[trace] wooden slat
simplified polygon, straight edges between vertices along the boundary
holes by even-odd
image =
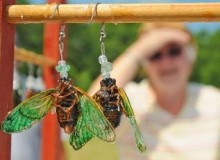
[[[12,89],[13,75],[14,52],[14,25],[8,24],[6,18],[6,5],[9,4],[14,4],[16,0],[7,0],[7,2],[4,0],[0,0],[0,53],[0,121],[1,121],[5,118],[7,114],[13,107],[13,96],[12,92],[13,88]],[[9,134],[6,134],[0,131],[0,143],[1,147],[0,152],[0,160],[10,160],[11,152],[11,138]]]
[[[142,4],[99,4],[97,8],[97,13],[94,17],[93,22],[118,23],[131,23],[151,21],[192,21],[196,22],[203,21],[220,21],[220,3],[170,3],[152,4],[148,3]],[[7,11],[7,15],[9,23],[40,23],[52,21],[62,21],[66,23],[88,23],[91,17],[94,12],[95,4],[68,4],[59,6],[59,12],[56,12],[56,4],[45,4],[43,5],[14,5],[8,6]]]
[[[51,67],[55,67],[55,66],[57,63],[57,61],[53,59],[49,58],[51,57],[46,57],[40,54],[36,53],[32,51],[27,50],[22,48],[15,47],[15,57],[14,57],[16,61],[20,61],[29,63],[44,67],[45,66]]]

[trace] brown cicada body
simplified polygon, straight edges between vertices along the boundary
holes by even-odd
[[[139,128],[135,118],[134,113],[129,100],[125,92],[122,88],[118,88],[116,84],[116,80],[112,78],[105,78],[100,81],[101,86],[100,90],[96,92],[94,96],[93,97],[98,104],[102,107],[102,110],[106,118],[108,119],[112,126],[114,128],[118,127],[120,123],[122,114],[123,114],[128,118],[131,125],[133,129],[136,141],[137,146],[140,151],[140,152],[144,152],[146,149],[146,145],[145,147],[143,136]]]
[[[123,106],[121,98],[118,87],[116,85],[116,80],[112,78],[107,78],[105,79],[104,79],[100,82],[101,86],[100,90],[97,92],[96,93],[93,97],[95,100],[95,101],[99,103],[102,108],[103,112],[105,116],[109,121],[113,127],[114,128],[118,127],[120,123],[121,116],[123,113]]]
[[[79,101],[78,92],[73,86],[72,84],[72,80],[68,80],[63,78],[59,80],[57,88],[56,87],[57,92],[53,94],[55,98],[54,102],[54,106],[56,106],[56,110],[58,121],[61,127],[64,129],[65,133],[71,134],[74,130],[75,125],[77,124],[77,120],[79,115],[79,109],[77,105]]]

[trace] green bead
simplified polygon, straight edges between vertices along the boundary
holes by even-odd
[[[102,63],[101,66],[101,71],[102,73],[107,72],[113,71],[112,70],[113,68],[111,63],[109,62],[104,62],[106,63]]]
[[[70,70],[70,66],[66,64],[66,62],[62,60],[63,61],[59,61],[57,66],[55,68],[57,72],[59,72],[61,77],[67,77],[68,75],[68,73],[66,73]]]
[[[57,73],[58,72],[66,72],[70,70],[70,66],[68,65],[60,65],[56,66]]]
[[[61,72],[62,67],[61,66],[57,66],[55,67],[57,72]]]

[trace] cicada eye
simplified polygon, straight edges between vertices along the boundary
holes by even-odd
[[[61,77],[60,79],[60,83],[61,81],[65,82],[69,80],[65,77]]]

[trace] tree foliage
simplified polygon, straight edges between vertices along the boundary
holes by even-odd
[[[70,76],[75,80],[75,84],[87,90],[91,83],[100,72],[100,65],[98,62],[98,57],[100,54],[100,47],[99,36],[100,24],[68,24],[67,27],[67,47],[67,60],[71,67]],[[139,24],[132,24],[128,25],[124,24],[117,25],[113,24],[106,25],[107,38],[105,39],[106,53],[110,61],[112,61],[130,45],[135,39]],[[35,24],[28,24],[24,25],[17,25],[17,46],[25,48],[34,51],[38,53],[42,53],[43,35],[43,25]]]
[[[100,72],[100,65],[98,62],[98,57],[100,54],[99,30],[101,25],[97,24],[76,24],[74,25],[69,25],[68,28],[69,32],[68,33],[68,56],[67,61],[73,65],[76,72],[71,72],[71,76],[75,79],[76,83],[82,87],[82,88],[87,89],[91,83]],[[106,26],[107,36],[105,40],[106,54],[110,61],[112,61],[121,53],[133,42],[136,37],[136,34],[138,26],[137,24],[127,25],[122,24],[118,25],[110,24]]]
[[[71,65],[71,69],[70,76],[74,79],[76,84],[84,89],[88,89],[89,86],[95,78],[100,72],[100,65],[98,62],[98,57],[100,53],[99,35],[99,31],[101,26],[100,24],[67,24],[68,31],[67,36],[67,49],[68,53],[67,58],[68,63]],[[220,87],[220,71],[218,67],[220,60],[220,44],[220,30],[210,33],[206,31],[200,31],[194,35],[197,41],[199,50],[198,51],[198,57],[191,80],[193,81],[200,82],[213,85]],[[106,24],[106,28],[107,36],[105,40],[106,49],[106,53],[110,61],[114,61],[114,59],[126,49],[136,38],[137,32],[140,25],[138,24]],[[43,24],[27,24],[25,25],[17,25],[17,45],[36,52],[42,53],[43,36]]]
[[[198,53],[197,61],[195,65],[194,71],[192,75],[192,81],[200,82],[202,83],[214,85],[218,87],[220,87],[220,69],[218,68],[220,63],[220,44],[219,46],[220,40],[220,30],[217,30],[216,32],[210,33],[206,31],[202,31],[198,33],[195,35],[198,45],[199,50]]]

